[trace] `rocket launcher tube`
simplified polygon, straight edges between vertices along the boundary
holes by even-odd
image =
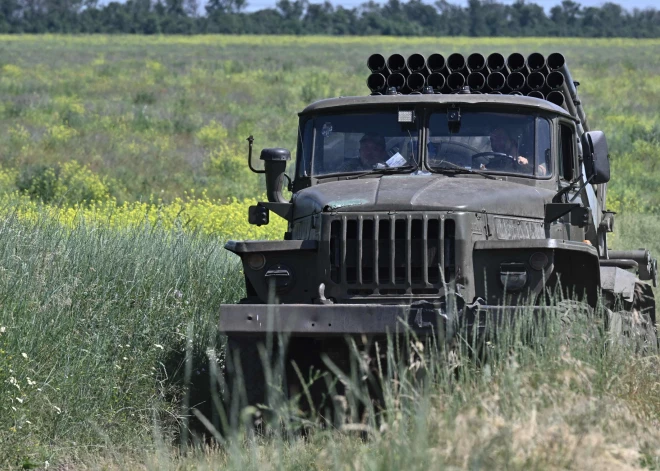
[[[403,55],[399,54],[391,54],[387,61],[387,65],[390,70],[392,74],[400,73],[401,74],[408,75],[410,72],[406,64],[406,61]]]
[[[405,87],[406,83],[406,79],[404,75],[400,73],[392,73],[387,79],[387,86],[396,88],[397,91],[399,91]]]
[[[386,64],[386,60],[384,56],[378,53],[370,55],[367,61],[367,65],[371,72],[376,73],[380,73],[386,76],[389,75],[390,72]]]
[[[423,74],[419,73],[413,73],[407,78],[406,82],[408,87],[411,91],[416,92],[422,91],[426,83],[426,79]]]
[[[456,73],[462,73],[466,71],[466,62],[465,58],[462,54],[458,53],[454,53],[449,56],[447,60],[447,66],[450,71]]]
[[[486,67],[486,59],[482,54],[478,53],[474,53],[469,55],[467,59],[467,66],[468,70],[472,73],[478,72],[482,72]]]
[[[487,84],[490,90],[495,91],[500,91],[505,87],[506,83],[506,78],[503,73],[498,72],[494,72],[489,74],[487,78]]]
[[[442,91],[445,86],[446,81],[445,76],[439,73],[431,73],[427,79],[427,85],[433,88],[434,92],[439,93]]]
[[[576,113],[575,115],[581,122],[583,131],[589,131],[589,127],[587,122],[586,115],[577,94],[577,88],[565,63],[558,71],[564,75],[565,80],[563,88],[565,93],[567,92],[566,98],[568,103],[572,103]]]
[[[446,74],[448,73],[446,61],[443,55],[438,53],[434,53],[429,56],[427,62],[427,66],[431,73],[441,73]]]
[[[427,67],[426,61],[425,57],[421,54],[416,53],[409,56],[407,62],[407,66],[411,73],[420,73],[424,74],[425,72],[428,76],[429,71]]]
[[[547,100],[548,101],[561,107],[565,104],[565,97],[563,93],[560,91],[554,90],[550,92],[549,92],[546,98]]]
[[[457,91],[464,87],[466,79],[464,75],[458,72],[454,72],[449,75],[446,81],[448,88],[452,91]]]
[[[528,72],[526,66],[525,59],[523,55],[519,53],[511,53],[507,59],[507,65],[511,73],[518,72],[524,74]]]
[[[383,74],[379,73],[371,73],[367,79],[367,85],[369,89],[373,92],[381,92],[385,89],[387,82],[386,78]]]
[[[546,66],[546,60],[543,54],[537,52],[529,55],[527,59],[527,66],[531,72],[543,72]]]
[[[525,85],[525,77],[522,73],[518,72],[512,72],[507,78],[507,84],[512,91],[518,91],[522,89]]]
[[[492,73],[501,73],[507,76],[508,72],[506,65],[506,61],[503,55],[499,53],[493,53],[488,56],[487,61],[487,66],[488,70]]]
[[[530,90],[540,90],[545,84],[546,79],[544,75],[540,72],[533,72],[526,78],[526,83]]]
[[[564,76],[561,72],[557,71],[553,71],[548,74],[546,79],[546,83],[549,88],[553,90],[562,90],[565,80]]]
[[[471,91],[479,91],[483,90],[486,85],[486,78],[482,73],[478,72],[473,72],[468,75],[467,79],[467,83]]]
[[[546,62],[549,70],[554,71],[558,70],[565,66],[565,60],[564,56],[560,53],[551,53],[548,57]]]

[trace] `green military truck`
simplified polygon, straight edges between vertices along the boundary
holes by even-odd
[[[607,234],[613,230],[613,213],[606,210],[606,188],[610,175],[607,143],[603,132],[590,130],[573,80],[562,55],[480,54],[459,54],[404,57],[398,54],[369,56],[369,96],[328,98],[309,105],[300,114],[295,166],[291,167],[289,150],[269,147],[260,153],[264,170],[255,169],[250,138],[249,167],[265,174],[268,200],[250,208],[250,223],[267,224],[272,213],[289,221],[282,241],[229,241],[225,248],[242,258],[247,295],[238,305],[221,305],[219,327],[228,337],[228,353],[240,355],[240,368],[228,367],[229,380],[241,370],[250,403],[264,402],[264,374],[258,346],[271,334],[285,334],[289,340],[283,357],[309,367],[324,353],[335,359],[345,337],[376,338],[409,330],[419,336],[432,335],[449,342],[462,326],[478,327],[512,316],[521,305],[542,307],[552,295],[566,296],[595,308],[600,301],[611,313],[617,304],[634,313],[655,343],[655,305],[651,285],[656,285],[656,262],[647,250],[616,252],[607,249]],[[291,199],[283,197],[285,185],[291,193]]]

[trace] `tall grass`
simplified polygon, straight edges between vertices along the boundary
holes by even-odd
[[[236,260],[226,255],[217,239],[145,226],[119,230],[81,224],[73,228],[52,223],[46,214],[36,222],[6,218],[0,226],[0,436],[0,468],[66,463],[110,469],[346,469],[426,469],[430,467],[530,469],[659,466],[660,435],[656,427],[660,414],[658,356],[635,354],[631,348],[611,341],[583,321],[574,323],[570,337],[556,318],[545,330],[535,327],[530,335],[519,329],[487,346],[487,361],[479,365],[468,352],[447,359],[422,349],[384,377],[385,411],[366,405],[366,416],[348,416],[333,430],[316,421],[303,423],[307,434],[293,433],[303,425],[298,409],[282,401],[277,409],[284,427],[274,427],[267,436],[244,435],[227,443],[207,442],[181,456],[177,442],[182,426],[195,415],[180,404],[187,397],[190,408],[204,409],[201,400],[209,398],[209,357],[218,359],[214,367],[222,368],[222,340],[216,333],[219,303],[236,302],[243,294],[242,276]],[[617,240],[618,248],[636,247],[659,222],[642,218],[640,228],[628,223],[621,226],[625,237]],[[365,396],[359,368],[344,379],[358,404]],[[186,380],[186,351],[190,351],[190,377]],[[415,382],[423,372],[427,382]],[[211,429],[200,429],[211,437]]]
[[[187,327],[192,325],[195,354],[203,355],[206,348],[217,343],[216,325],[218,304],[237,301],[243,288],[240,271],[235,260],[229,258],[218,239],[189,235],[146,226],[124,230],[78,225],[73,231],[44,217],[32,223],[9,218],[0,222],[0,389],[2,393],[0,423],[0,468],[25,458],[46,460],[54,454],[74,454],[111,444],[136,450],[149,440],[156,425],[169,437],[179,416],[178,402],[183,382],[175,380],[185,355]]]

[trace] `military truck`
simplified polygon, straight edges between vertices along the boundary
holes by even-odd
[[[295,166],[287,149],[267,148],[261,151],[262,170],[254,163],[250,137],[248,163],[253,171],[264,173],[268,200],[250,208],[249,223],[263,225],[274,215],[288,220],[288,230],[279,241],[229,241],[225,248],[241,257],[247,296],[237,305],[221,305],[219,327],[228,337],[228,353],[240,355],[240,368],[229,367],[229,380],[241,369],[250,404],[264,401],[264,374],[258,346],[271,334],[284,334],[289,338],[284,358],[309,367],[321,353],[336,357],[344,337],[375,338],[409,331],[450,342],[462,325],[475,328],[513,316],[522,305],[541,310],[551,296],[574,299],[595,309],[600,303],[609,313],[622,308],[634,312],[655,341],[655,305],[651,285],[656,286],[656,262],[647,250],[608,251],[607,234],[613,230],[614,214],[606,209],[606,188],[611,175],[605,134],[590,129],[573,80],[562,54],[475,55],[423,55],[373,55],[367,60],[369,96],[328,98],[311,104],[300,113]]]

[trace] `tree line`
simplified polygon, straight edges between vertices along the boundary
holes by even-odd
[[[599,7],[585,7],[571,0],[564,0],[546,13],[541,6],[521,0],[509,5],[492,0],[469,0],[465,7],[442,0],[437,0],[433,5],[419,0],[389,0],[383,5],[370,0],[354,8],[335,6],[329,2],[313,3],[306,0],[278,0],[275,7],[248,12],[246,0],[209,0],[203,7],[198,0],[131,0],[102,4],[97,0],[0,0],[0,33],[81,33],[188,34],[222,33],[227,34],[294,34],[432,36],[548,36],[597,37],[660,37],[660,11],[653,8],[627,10],[617,4],[608,2]]]

